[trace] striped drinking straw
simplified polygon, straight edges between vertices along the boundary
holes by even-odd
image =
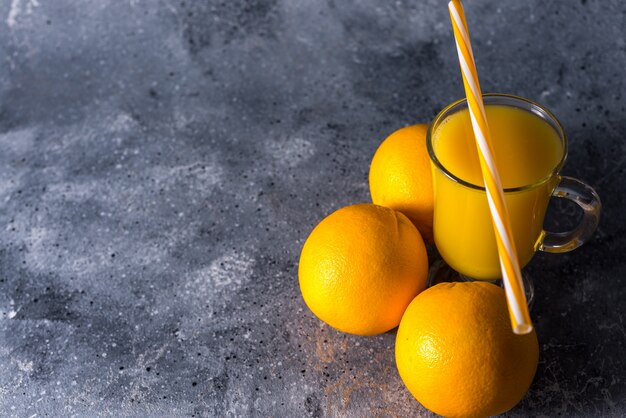
[[[487,122],[486,115],[463,8],[459,0],[452,0],[448,5],[451,18],[467,101],[475,138],[489,206],[492,217],[500,262],[513,332],[517,334],[526,334],[532,331],[533,327],[528,310],[518,258],[509,217],[504,197],[503,187],[495,164],[493,149]]]

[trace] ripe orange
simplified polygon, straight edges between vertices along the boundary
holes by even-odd
[[[427,242],[433,242],[433,192],[431,167],[426,145],[426,134],[428,126],[423,124],[409,126],[398,130],[384,140],[377,150],[372,160],[369,173],[369,180],[370,192],[373,203],[397,210],[405,214],[414,224]]]
[[[387,331],[397,326],[406,308],[414,297],[425,288],[428,264],[425,246],[419,233],[406,216],[391,209],[371,204],[359,204],[341,208],[327,217],[316,226],[304,244],[299,263],[299,282],[304,301],[316,316],[338,330],[359,335],[373,335]]]
[[[504,290],[492,284],[481,282],[466,283],[442,283],[424,291],[413,300],[403,316],[396,338],[396,361],[399,373],[406,386],[422,405],[436,413],[448,417],[480,417],[500,414],[512,408],[521,400],[531,384],[537,367],[539,350],[535,332],[525,335],[515,335],[511,329]]]

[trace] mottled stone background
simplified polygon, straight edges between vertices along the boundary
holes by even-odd
[[[395,331],[371,339],[344,335],[319,322],[304,305],[297,286],[297,258],[306,236],[319,220],[342,205],[369,201],[367,178],[369,162],[378,144],[389,133],[406,124],[429,121],[441,107],[463,95],[445,1],[234,0],[230,1],[102,0],[2,0],[0,8],[0,415],[23,417],[62,416],[254,416],[299,417],[432,416],[407,393],[395,370],[393,351]],[[593,184],[603,199],[604,215],[597,235],[582,248],[569,255],[537,255],[530,269],[536,280],[537,300],[533,311],[541,346],[539,370],[527,398],[507,416],[624,416],[626,412],[625,299],[626,217],[624,213],[626,142],[626,3],[619,1],[465,1],[484,90],[520,94],[545,104],[563,121],[570,139],[570,157],[564,172]],[[551,226],[563,229],[574,224],[577,212],[572,205],[555,205],[551,212],[566,211],[568,219],[552,216]]]

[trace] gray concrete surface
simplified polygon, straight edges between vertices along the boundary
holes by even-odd
[[[445,1],[350,1],[244,0],[224,1],[3,0],[0,11],[0,415],[21,417],[92,416],[251,416],[302,417],[431,416],[404,388],[395,369],[393,354],[394,331],[371,339],[344,335],[319,322],[306,308],[297,289],[297,261],[304,239],[319,220],[342,205],[369,201],[367,178],[369,161],[381,139],[405,124],[429,121],[440,108],[463,95]],[[570,155],[564,173],[581,178],[596,187],[604,202],[604,215],[594,240],[570,255],[538,255],[529,267],[536,280],[537,300],[533,314],[542,348],[537,377],[527,397],[507,416],[622,416],[626,415],[625,286],[626,217],[624,213],[626,136],[626,3],[619,1],[588,0],[563,2],[486,0],[465,2],[484,90],[519,94],[546,104],[562,121],[570,138]],[[552,216],[551,227],[564,228],[573,223],[577,211],[565,204],[568,219]]]

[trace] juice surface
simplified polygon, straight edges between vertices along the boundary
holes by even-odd
[[[486,109],[496,163],[504,188],[510,188],[528,185],[544,178],[555,168],[563,155],[563,147],[558,134],[549,124],[530,112],[509,106],[497,105],[487,105]],[[456,176],[472,184],[483,186],[482,174],[470,119],[469,113],[466,109],[450,116],[443,121],[434,133],[433,142],[435,153],[442,165]]]
[[[541,235],[544,217],[551,194],[558,181],[558,175],[544,181],[553,171],[563,156],[563,144],[558,134],[549,124],[530,112],[509,106],[497,105],[487,105],[486,110],[493,143],[496,162],[504,187],[511,188],[536,184],[532,187],[516,192],[507,192],[505,196],[521,267],[525,266],[531,259]],[[485,192],[467,187],[451,179],[433,165],[433,175],[435,191],[434,229],[435,241],[441,255],[450,266],[460,273],[476,279],[490,280],[500,278],[501,274],[493,227]],[[449,116],[436,127],[432,140],[435,154],[444,167],[456,176],[472,184],[483,186],[482,174],[468,111],[463,110]]]

